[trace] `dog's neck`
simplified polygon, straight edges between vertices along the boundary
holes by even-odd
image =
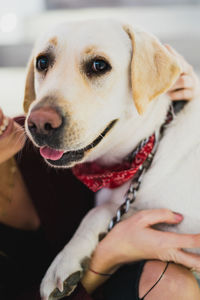
[[[104,165],[110,165],[117,164],[124,160],[133,150],[138,144],[142,140],[151,136],[154,132],[160,128],[164,121],[170,104],[170,100],[168,96],[163,95],[158,98],[150,104],[147,110],[144,115],[140,116],[135,116],[134,114],[128,118],[124,117],[124,120],[121,120],[117,126],[116,124],[115,132],[110,136],[110,140],[106,142],[105,149],[105,153],[101,157],[96,160],[99,164]]]

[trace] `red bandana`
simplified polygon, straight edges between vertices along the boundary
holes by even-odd
[[[72,168],[73,174],[81,181],[86,185],[94,192],[95,192],[104,187],[109,188],[114,188],[118,187],[129,180],[136,174],[140,167],[144,162],[152,151],[155,141],[155,135],[153,134],[148,140],[148,141],[139,151],[133,158],[131,162],[126,161],[121,164],[110,167],[103,167],[94,162],[88,163],[79,164]]]

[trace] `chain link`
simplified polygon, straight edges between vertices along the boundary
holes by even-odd
[[[155,137],[155,142],[152,151],[142,165],[140,166],[138,171],[132,180],[128,190],[125,195],[125,200],[123,204],[119,207],[117,211],[116,216],[113,217],[109,224],[108,228],[108,232],[118,223],[119,223],[124,215],[129,211],[130,207],[131,204],[136,200],[137,192],[138,192],[143,178],[145,174],[149,168],[153,160],[155,154],[158,147],[159,142],[163,136],[165,130],[167,126],[172,120],[174,115],[173,108],[171,105],[170,107],[165,120],[158,131],[154,133]],[[138,152],[142,149],[149,140],[149,138],[147,138],[142,141],[136,148],[132,153],[131,156],[132,158],[136,156]]]

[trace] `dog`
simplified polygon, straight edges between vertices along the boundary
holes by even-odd
[[[122,165],[137,146],[139,142],[144,140],[143,147],[151,142],[152,133],[159,133],[166,118],[171,102],[166,93],[180,75],[181,70],[177,61],[159,41],[155,36],[140,29],[112,20],[89,20],[91,21],[73,22],[59,25],[44,35],[35,46],[28,68],[25,91],[24,108],[27,115],[25,127],[29,137],[40,150],[41,155],[50,166],[61,168],[73,168],[75,174],[81,178],[79,166],[91,166],[95,168],[109,168]],[[179,112],[168,125],[157,147],[152,164],[144,176],[136,198],[129,211],[128,216],[139,210],[154,208],[166,208],[183,213],[184,220],[180,225],[163,228],[168,230],[184,233],[200,233],[200,227],[200,187],[199,183],[200,173],[200,99],[194,99]],[[115,182],[114,186],[105,186],[96,195],[97,206],[87,214],[72,239],[58,255],[48,270],[41,284],[41,296],[45,299],[59,299],[72,292],[83,273],[83,261],[91,256],[98,242],[99,233],[106,232],[109,223],[124,200],[132,179],[130,178],[121,184]],[[93,191],[103,187],[89,175],[83,179],[89,182]],[[56,284],[64,282],[64,292],[59,292]],[[200,253],[199,249],[195,249],[195,253]]]

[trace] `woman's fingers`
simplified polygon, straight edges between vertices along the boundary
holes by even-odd
[[[200,234],[183,234],[172,232],[165,232],[152,229],[153,230],[157,232],[156,233],[155,237],[156,237],[161,240],[164,248],[170,248],[177,249],[186,248],[191,249],[196,248],[200,248]],[[159,236],[160,234],[160,238]]]
[[[196,248],[200,248],[200,234],[175,234],[177,235],[176,239],[177,245],[177,247],[184,248],[189,248],[193,249]],[[200,259],[200,256],[199,257]]]
[[[177,224],[181,222],[183,220],[183,216],[180,214],[167,209],[153,209],[151,210],[147,210],[138,212],[138,214],[133,216],[138,218],[134,221],[136,221],[137,225],[141,225],[147,228],[157,224],[163,223],[170,224]],[[161,239],[163,240],[163,244],[164,246],[166,240],[167,245],[165,245],[169,248],[175,248],[173,249],[182,248],[200,248],[200,234],[181,234],[173,232],[166,232],[160,231],[153,229],[150,230],[154,230],[154,233],[157,233],[159,241]]]
[[[193,87],[194,85],[194,83],[191,77],[192,76],[186,75],[183,74],[183,76],[182,74],[173,86],[169,91],[174,91],[179,89],[183,89],[187,88],[188,89]]]
[[[191,89],[180,89],[182,90],[177,90],[169,92],[168,93],[168,94],[173,102],[173,100],[179,101],[177,100],[191,100],[194,96],[194,91]]]
[[[176,255],[176,263],[181,264],[185,266],[194,271],[196,271],[200,272],[200,256],[196,254],[190,253],[188,253],[182,250],[179,250]]]
[[[183,216],[181,214],[170,211],[172,210],[166,209],[153,209],[151,210],[146,210],[138,212],[137,214],[132,217],[136,218],[136,220],[135,221],[141,224],[146,227],[147,227],[160,223],[176,224],[182,221],[183,220]]]
[[[181,70],[181,74],[179,78],[176,82],[170,89],[168,92],[168,94],[173,102],[173,100],[191,100],[197,96],[198,95],[200,95],[200,84],[199,79],[195,72],[194,71],[192,66],[186,61],[182,55],[181,55],[174,49],[170,46],[169,45],[165,45],[165,46],[168,50],[177,60],[180,66]]]
[[[168,94],[173,102],[174,99],[175,101],[182,100],[191,100],[195,95],[194,96],[195,86],[195,81],[192,75],[188,75],[182,74],[173,86],[168,92]]]

